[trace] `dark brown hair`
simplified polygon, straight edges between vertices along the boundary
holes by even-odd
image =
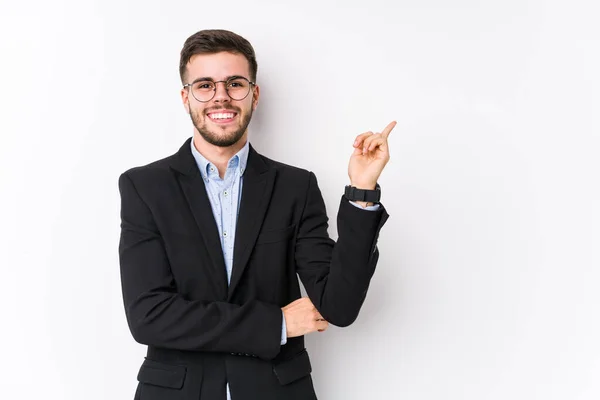
[[[255,52],[250,42],[241,36],[232,32],[225,30],[203,30],[194,34],[187,39],[184,44],[180,54],[180,61],[179,70],[182,83],[185,84],[187,69],[187,65],[193,55],[204,54],[212,54],[224,51],[243,55],[248,60],[250,68],[250,79],[255,82],[258,69]]]

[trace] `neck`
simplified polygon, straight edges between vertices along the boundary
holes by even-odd
[[[220,177],[223,178],[229,161],[231,158],[243,148],[247,141],[247,130],[240,140],[231,146],[225,147],[216,146],[205,141],[198,132],[194,131],[194,145],[200,154],[217,167]]]

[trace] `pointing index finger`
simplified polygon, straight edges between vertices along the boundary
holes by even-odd
[[[388,124],[381,134],[386,140],[390,133],[396,125],[397,123],[396,121],[392,121],[392,122]]]

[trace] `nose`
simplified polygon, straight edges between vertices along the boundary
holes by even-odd
[[[216,102],[228,102],[231,100],[226,90],[226,82],[221,81],[215,83],[215,95],[213,100]]]

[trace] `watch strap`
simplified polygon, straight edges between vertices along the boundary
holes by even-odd
[[[345,197],[350,201],[357,201],[375,203],[379,203],[381,195],[381,192],[379,184],[376,184],[375,190],[371,190],[359,189],[353,186],[347,185],[345,188]]]

